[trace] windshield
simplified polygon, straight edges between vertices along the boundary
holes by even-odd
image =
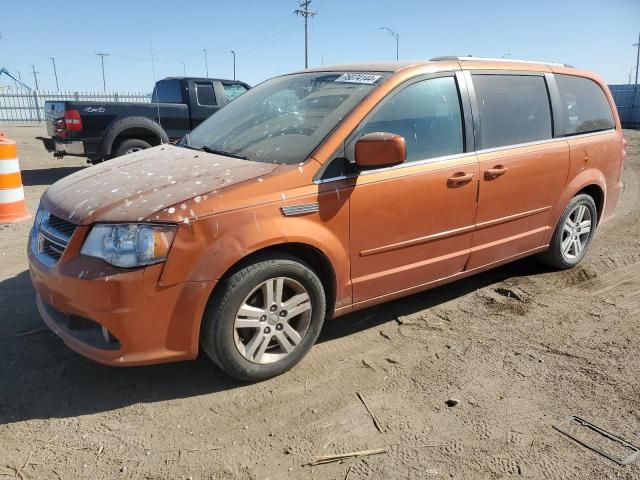
[[[314,72],[297,74],[274,78],[263,83],[239,97],[210,117],[183,139],[180,145],[257,161],[285,164],[294,164],[304,161],[331,131],[345,118],[347,114],[384,80],[385,74],[374,73]]]

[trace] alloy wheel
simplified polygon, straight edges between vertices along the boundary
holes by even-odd
[[[572,260],[580,256],[586,247],[591,234],[592,224],[592,214],[585,204],[578,204],[568,215],[563,227],[561,247],[562,254],[567,260]]]
[[[266,280],[252,290],[242,303],[236,314],[234,325],[234,341],[239,352],[245,359],[258,364],[267,364],[281,360],[293,352],[301,342],[308,331],[311,319],[312,308],[310,295],[304,287],[297,281],[288,277],[277,277]]]

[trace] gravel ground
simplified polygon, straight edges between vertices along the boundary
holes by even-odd
[[[640,446],[640,345],[637,340],[640,332],[640,132],[626,131],[630,149],[623,177],[626,187],[615,219],[601,228],[584,263],[570,272],[549,271],[531,257],[474,277],[328,322],[317,346],[299,366],[279,378],[253,385],[240,384],[217,372],[208,359],[161,366],[119,369],[97,365],[68,350],[57,337],[45,329],[35,309],[25,253],[30,222],[0,227],[0,476],[30,479],[126,478],[323,479],[494,479],[515,477],[541,479],[640,479],[640,461],[623,468],[576,443],[551,428],[569,414],[580,416]],[[7,134],[18,141],[29,210],[34,213],[39,197],[50,183],[86,165],[82,159],[53,159],[33,137],[44,134],[44,127],[3,127]],[[386,449],[386,453],[315,466],[306,465],[318,456],[376,448]],[[623,455],[630,451],[604,442],[604,447]],[[454,408],[444,404],[450,397],[460,400]],[[380,425],[377,429],[358,392]]]

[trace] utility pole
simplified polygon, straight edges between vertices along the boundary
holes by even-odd
[[[39,72],[37,72],[34,65],[29,65],[32,67],[32,71],[34,78],[35,86],[35,90],[39,90],[38,82],[37,78],[37,74],[41,73]]]
[[[183,68],[183,74],[186,78],[186,63],[184,62],[182,62]]]
[[[388,27],[383,25],[380,29],[388,31],[396,41],[396,60],[400,59],[399,58],[399,34],[394,31]]]
[[[293,13],[304,18],[305,40],[305,68],[308,68],[308,18],[313,17],[319,12],[315,11],[309,11],[309,5],[311,4],[311,0],[299,0],[299,7],[301,8],[295,10]]]
[[[205,60],[206,74],[207,79],[209,76],[208,66],[207,53],[207,49],[203,49],[204,57]]]
[[[631,45],[637,47],[637,51],[636,68],[635,80],[635,84],[637,87],[638,81],[638,69],[640,62],[640,35],[639,33],[638,39],[638,43]]]
[[[60,91],[59,86],[57,74],[56,66],[54,57],[50,57],[51,60],[53,64],[54,76],[55,76],[56,86],[57,91]]]
[[[632,100],[631,109],[631,117],[633,113],[636,102],[637,93],[638,85],[638,69],[640,62],[640,33],[638,36],[638,43],[631,45],[637,48],[636,68],[635,77],[635,81]]]
[[[103,91],[107,92],[106,91],[106,82],[104,64],[104,57],[110,55],[107,53],[99,52],[95,52],[96,55],[101,57],[102,72],[103,82]]]
[[[236,80],[236,53],[233,49],[229,52],[232,54],[233,58],[233,80]]]

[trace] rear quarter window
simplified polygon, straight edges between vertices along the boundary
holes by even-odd
[[[561,98],[564,127],[566,135],[572,135],[606,130],[615,128],[615,123],[609,102],[601,87],[594,81],[586,78],[560,74],[556,74],[555,76]]]
[[[156,103],[183,103],[181,84],[180,80],[166,80],[157,82],[152,95],[152,102]]]
[[[545,80],[542,76],[526,75],[476,74],[472,76],[478,105],[480,120],[480,149],[486,149],[538,141],[552,138],[552,124],[550,103]]]
[[[216,101],[213,84],[208,82],[204,83],[196,82],[195,86],[196,94],[197,101],[199,105],[204,106],[212,106],[216,105]]]

